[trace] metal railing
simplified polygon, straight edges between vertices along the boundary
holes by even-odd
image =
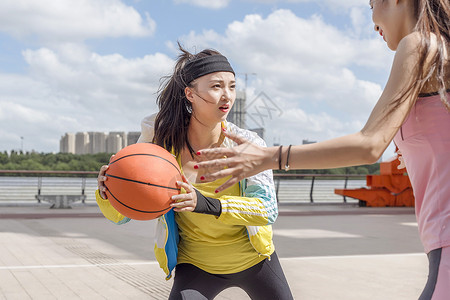
[[[277,198],[279,198],[280,183],[281,183],[283,179],[287,179],[291,180],[295,179],[306,180],[311,180],[309,191],[309,203],[315,203],[314,198],[314,190],[316,179],[320,180],[331,179],[335,181],[338,179],[343,179],[344,181],[343,185],[336,184],[334,188],[344,188],[344,189],[348,187],[349,179],[365,179],[367,175],[359,174],[294,174],[290,173],[286,174],[281,174],[277,173],[273,175],[274,177],[275,186],[276,190]],[[338,196],[342,197],[343,203],[347,203],[347,199],[346,196]]]
[[[86,195],[86,201],[91,202],[95,202],[94,192],[97,187],[96,176],[99,172],[91,171],[32,171],[0,170],[0,202],[30,202],[35,201],[41,195],[53,195],[57,194],[74,195]],[[334,189],[338,188],[357,187],[365,186],[365,181],[366,175],[356,174],[274,174],[274,180],[277,196],[279,202],[300,203],[348,203],[347,197],[334,194]],[[352,199],[351,202],[358,201]]]
[[[0,202],[30,202],[34,200],[40,201],[42,195],[55,195],[59,194],[68,195],[78,195],[82,196],[82,203],[86,197],[93,193],[97,185],[96,176],[99,172],[89,171],[40,171],[18,170],[0,170]],[[89,198],[93,199],[93,196]]]

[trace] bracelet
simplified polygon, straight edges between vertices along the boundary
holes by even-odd
[[[287,153],[287,157],[285,166],[285,170],[286,172],[289,171],[290,168],[289,163],[290,150],[292,145],[289,145],[288,148]]]
[[[282,170],[282,161],[281,163],[282,157],[282,150],[283,146],[281,145],[280,144],[279,151],[278,163],[279,165],[279,170]]]

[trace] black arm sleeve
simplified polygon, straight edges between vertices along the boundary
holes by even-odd
[[[195,210],[194,208],[194,212],[198,213],[209,214],[214,215],[218,217],[221,213],[221,204],[220,200],[214,198],[206,197],[199,192],[199,191],[195,189],[195,190],[197,197],[197,204]]]

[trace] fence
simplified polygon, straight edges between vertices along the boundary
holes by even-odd
[[[333,202],[337,203],[358,202],[357,200],[334,194],[334,189],[351,188],[358,188],[366,186],[366,175],[356,174],[278,174],[274,174],[274,179],[277,196],[280,202],[321,203],[328,203]]]
[[[18,171],[0,170],[0,202],[5,203],[33,203],[37,202],[37,195],[85,195],[85,202],[95,202],[95,198],[94,193],[97,187],[97,172],[57,171]],[[358,200],[353,199],[334,194],[334,189],[339,188],[358,188],[366,186],[365,175],[348,174],[344,175],[328,174],[274,174],[274,181],[279,203],[357,203]]]
[[[94,192],[97,186],[96,176],[99,172],[79,171],[26,171],[0,170],[0,202],[13,204],[27,202],[40,202],[42,195],[74,195],[81,196],[82,202],[89,201],[95,201]]]

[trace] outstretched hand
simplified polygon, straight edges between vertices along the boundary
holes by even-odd
[[[244,178],[252,176],[266,169],[270,168],[271,155],[266,149],[248,141],[244,138],[224,130],[224,135],[238,144],[238,145],[232,148],[218,148],[204,149],[199,151],[200,156],[206,160],[198,163],[196,166],[200,169],[206,169],[206,168],[214,170],[212,173],[204,174],[204,181],[213,181],[219,178],[231,176],[232,177],[215,191],[219,192],[227,188],[232,186]]]

